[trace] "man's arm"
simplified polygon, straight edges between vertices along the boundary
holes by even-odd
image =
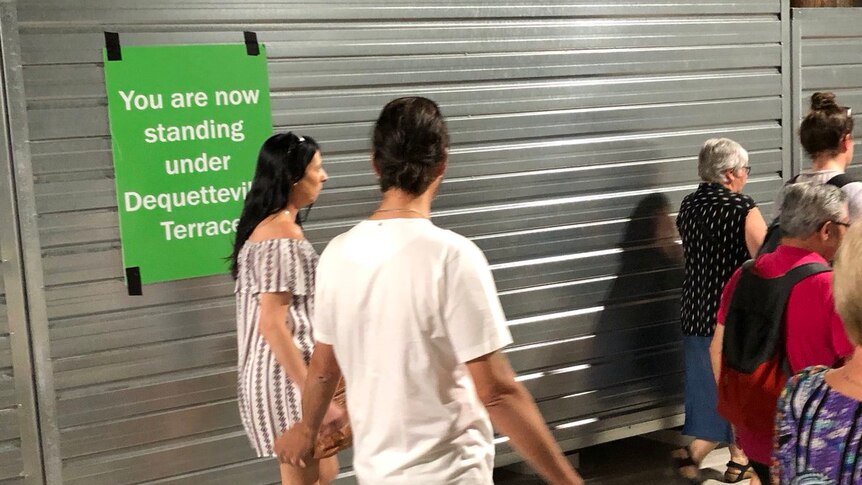
[[[304,467],[305,461],[311,454],[317,436],[336,389],[341,373],[332,346],[324,343],[318,342],[315,347],[307,373],[307,378],[302,399],[302,412],[303,420],[291,428],[277,439],[275,445],[275,450],[281,462]]]
[[[496,430],[509,438],[513,447],[545,480],[554,485],[582,485],[583,481],[565,457],[547,427],[532,397],[522,385],[515,381],[515,374],[505,356],[496,351],[470,361],[466,364],[474,382],[479,396],[485,407]]]

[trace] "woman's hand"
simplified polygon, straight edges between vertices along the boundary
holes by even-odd
[[[334,402],[331,402],[322,422],[319,434],[321,436],[325,436],[331,433],[341,430],[349,422],[347,410],[342,406]]]

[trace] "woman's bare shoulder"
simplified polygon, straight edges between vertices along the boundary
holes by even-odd
[[[272,217],[266,219],[257,226],[249,238],[249,242],[256,242],[275,239],[295,239],[300,240],[304,239],[304,234],[301,227],[285,213],[281,213],[276,216]]]

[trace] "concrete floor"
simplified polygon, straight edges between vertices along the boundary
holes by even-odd
[[[630,438],[587,448],[578,452],[579,470],[588,485],[686,485],[685,481],[677,479],[670,465],[669,452],[687,442],[675,431],[663,431],[638,437]],[[715,451],[707,457],[701,467],[703,477],[707,479],[703,485],[718,485],[723,483],[723,474],[730,455],[726,447]],[[511,467],[499,469],[495,472],[494,480],[496,485],[538,485],[544,483],[537,477],[525,471],[523,466],[517,465]],[[748,484],[748,479],[740,483]]]

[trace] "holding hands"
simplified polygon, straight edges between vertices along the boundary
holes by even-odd
[[[294,466],[305,467],[306,461],[311,457],[320,458],[334,454],[338,451],[340,444],[345,438],[343,430],[349,423],[348,414],[345,408],[334,402],[329,405],[319,430],[316,432],[310,429],[305,421],[301,421],[277,438],[274,446],[278,458],[281,463],[290,464]]]

